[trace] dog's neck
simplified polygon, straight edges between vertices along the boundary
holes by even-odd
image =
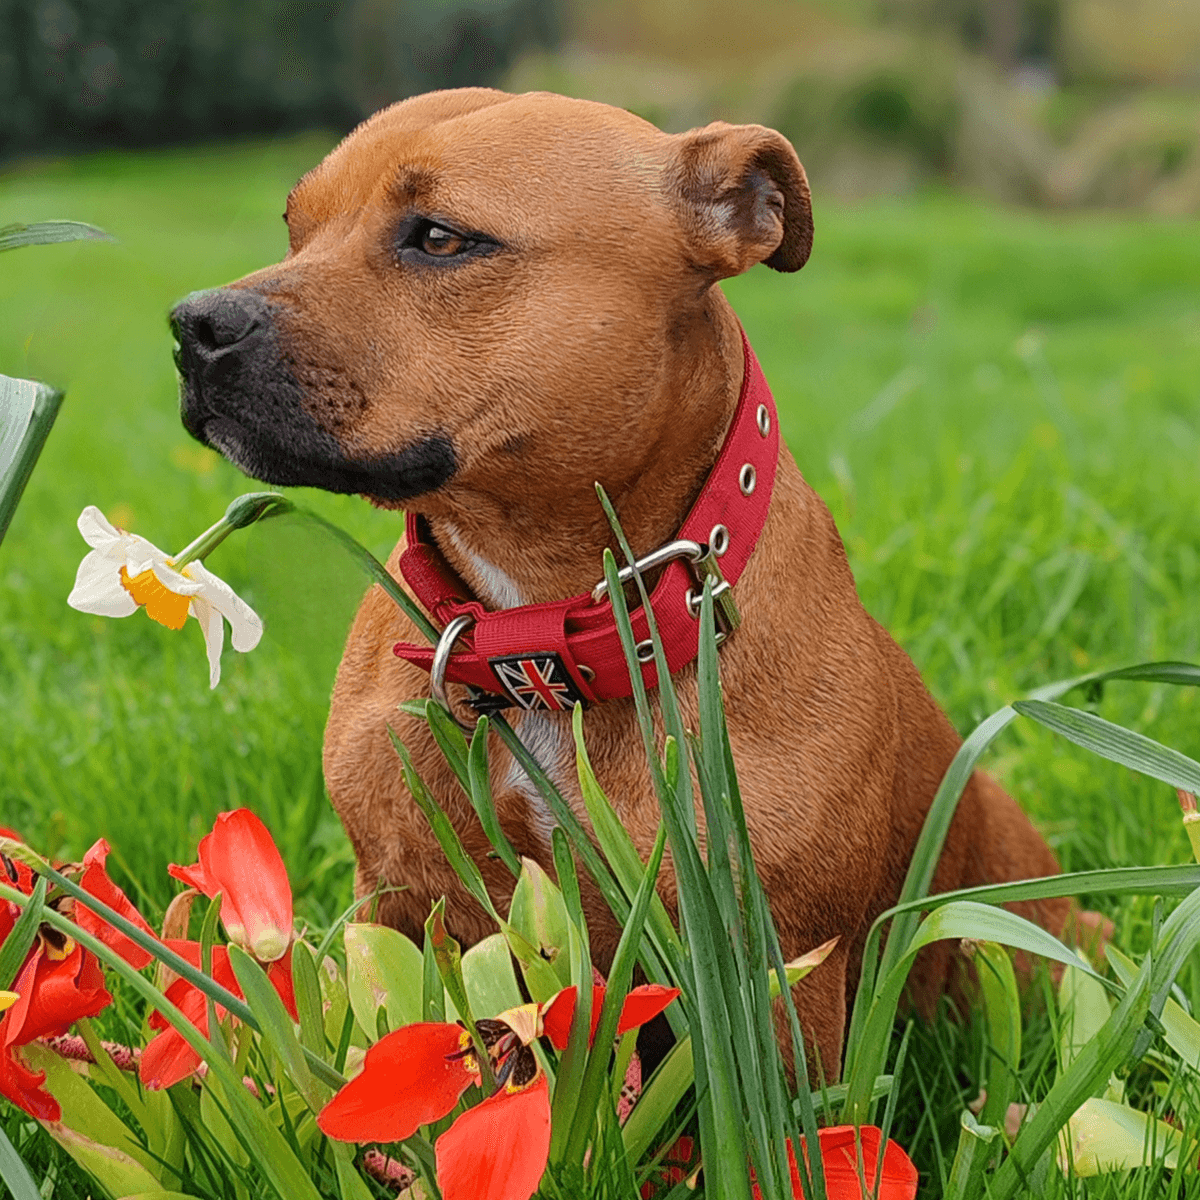
[[[486,606],[496,609],[546,602],[589,591],[602,576],[602,551],[617,547],[589,479],[575,495],[565,494],[552,510],[512,503],[511,499],[477,492],[456,499],[444,512],[426,514],[433,538],[448,563]],[[721,294],[715,292],[698,344],[681,348],[659,386],[668,390],[670,403],[657,405],[667,414],[646,457],[655,466],[608,493],[635,554],[640,556],[673,539],[717,458],[740,393],[745,368],[739,323]]]

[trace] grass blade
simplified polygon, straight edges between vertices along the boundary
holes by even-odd
[[[467,765],[469,785],[468,794],[485,833],[502,862],[506,865],[515,877],[520,875],[521,867],[519,858],[501,827],[492,794],[488,768],[488,742],[489,722],[487,716],[480,716],[468,750]]]
[[[5,1133],[4,1127],[0,1125],[0,1178],[9,1189],[12,1200],[43,1200],[41,1195],[24,1161]]]
[[[9,933],[0,946],[0,991],[11,988],[37,935],[41,921],[47,885],[46,878],[40,877],[28,902]]]
[[[82,222],[66,220],[53,220],[33,223],[13,223],[0,227],[0,252],[30,245],[40,245],[62,243],[79,240],[116,241],[114,237],[96,226]]]
[[[1200,763],[1154,740],[1083,710],[1039,700],[1017,701],[1013,706],[1018,711],[1078,745],[1100,756],[1189,792],[1200,792]]]

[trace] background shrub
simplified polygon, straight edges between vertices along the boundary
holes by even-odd
[[[429,88],[495,81],[525,47],[555,43],[559,28],[554,0],[220,0],[0,0],[0,155],[110,144],[136,145],[275,132],[318,125],[346,129],[381,105]]]

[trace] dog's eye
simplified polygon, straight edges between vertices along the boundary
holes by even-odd
[[[471,239],[448,228],[427,221],[422,223],[415,232],[414,242],[422,252],[433,257],[449,257],[462,253],[474,244]]]

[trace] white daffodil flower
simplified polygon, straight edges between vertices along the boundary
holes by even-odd
[[[220,657],[224,641],[224,620],[229,620],[234,650],[245,653],[257,645],[263,630],[261,619],[230,587],[196,560],[176,570],[170,557],[142,537],[115,528],[94,505],[84,509],[76,525],[91,549],[80,565],[68,604],[79,611],[111,617],[127,617],[143,606],[149,617],[173,630],[182,628],[189,614],[197,619],[204,635],[210,668],[210,686],[215,689],[220,677]]]

